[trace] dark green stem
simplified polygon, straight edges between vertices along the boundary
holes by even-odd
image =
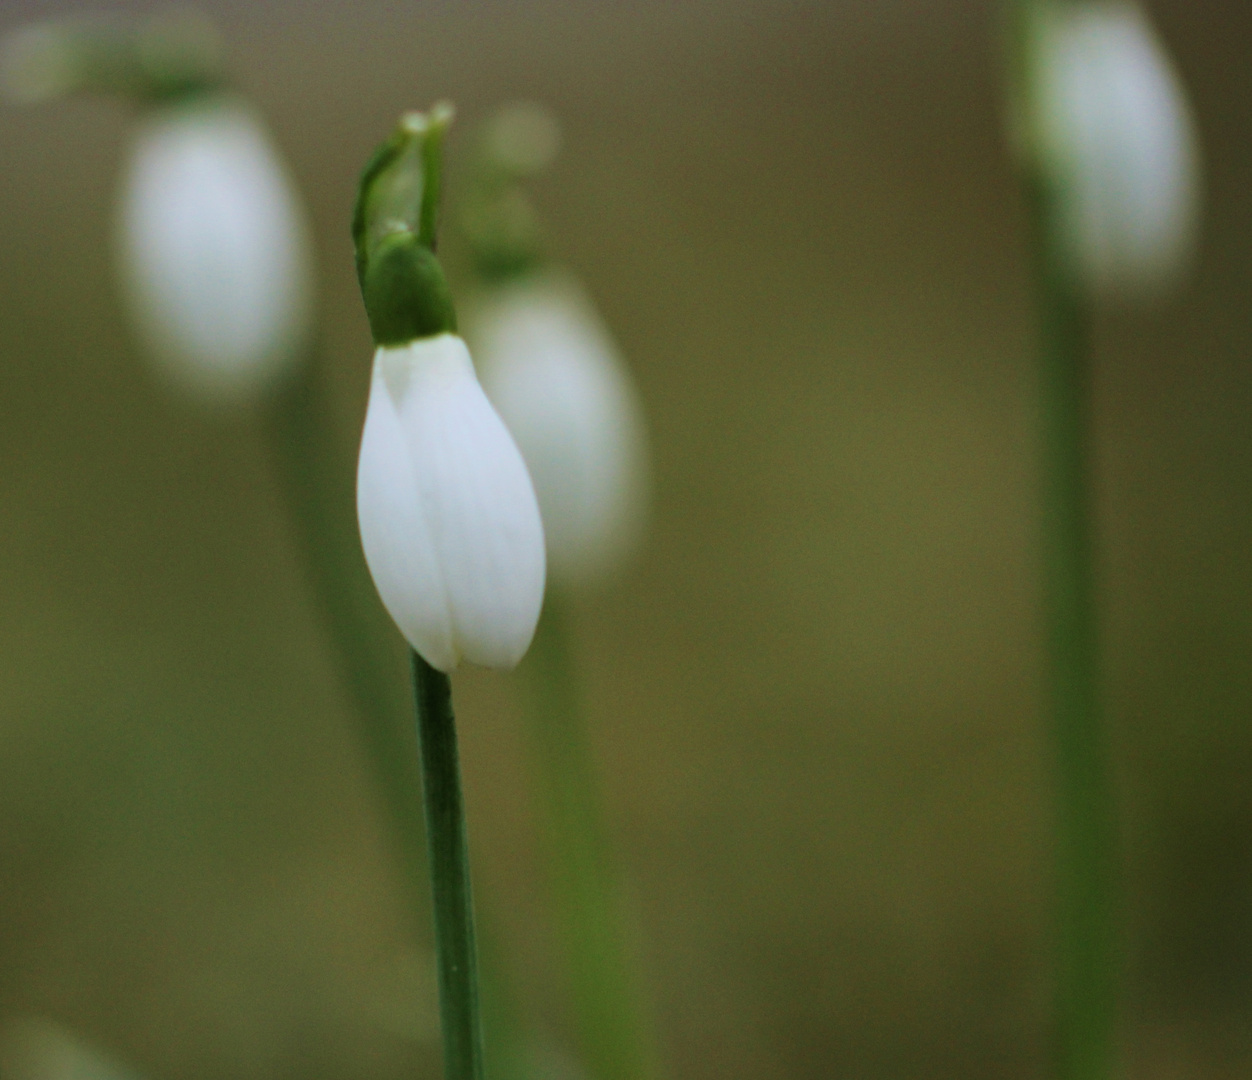
[[[477,963],[467,839],[450,679],[413,652],[412,658],[433,906],[444,1054],[444,1080],[482,1080],[484,1073]]]
[[[1044,494],[1044,555],[1048,682],[1058,805],[1057,867],[1059,936],[1056,1017],[1057,1076],[1063,1080],[1106,1080],[1114,1073],[1117,991],[1115,811],[1100,698],[1089,447],[1091,424],[1090,320],[1088,305],[1063,250],[1054,189],[1037,176],[1027,182],[1034,235],[1041,325]]]
[[[311,356],[270,401],[265,417],[265,430],[282,493],[294,526],[311,591],[340,664],[344,683],[354,703],[360,734],[403,852],[402,862],[410,895],[417,895],[423,859],[422,828],[417,808],[420,779],[416,765],[416,742],[404,719],[402,654],[366,567],[357,532],[352,472],[344,466],[350,455],[339,452],[321,365]]]
[[[532,684],[530,724],[546,823],[552,890],[571,983],[573,1014],[584,1063],[595,1080],[641,1080],[655,1075],[654,1058],[643,1017],[637,977],[621,920],[622,902],[604,834],[596,783],[579,706],[574,669],[560,597],[550,588],[531,650],[525,663]]]

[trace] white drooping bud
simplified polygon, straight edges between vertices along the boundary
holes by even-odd
[[[140,122],[123,182],[119,240],[121,277],[141,341],[169,375],[192,391],[214,399],[239,399],[257,395],[289,369],[306,347],[311,327],[313,283],[311,245],[300,201],[258,117],[244,102],[224,94],[203,95],[155,108]]]
[[[364,554],[383,603],[413,648],[432,666],[447,673],[462,660],[507,669],[520,661],[533,635],[543,600],[545,573],[543,529],[530,477],[518,449],[478,383],[467,347],[459,336],[445,333],[377,350],[358,465],[357,509]]]
[[[1097,0],[1047,5],[1038,22],[1032,65],[1036,74],[1036,129],[1043,166],[1057,186],[1063,225],[1074,264],[1090,289],[1107,294],[1149,298],[1172,286],[1188,267],[1196,244],[1200,195],[1199,157],[1193,121],[1180,81],[1143,12],[1128,0]]]
[[[638,540],[647,502],[647,450],[642,410],[631,379],[612,341],[580,287],[564,274],[534,273],[486,291],[465,313],[466,335],[473,345],[484,389],[516,440],[529,469],[538,498],[547,545],[549,573],[563,586],[587,586],[615,568]]]

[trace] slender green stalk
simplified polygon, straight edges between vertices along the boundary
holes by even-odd
[[[563,607],[557,591],[550,588],[525,668],[531,679],[530,726],[545,815],[552,890],[571,983],[574,1019],[584,1063],[596,1080],[644,1080],[655,1075],[654,1057],[643,1016],[637,978],[621,919],[621,898],[603,828],[595,779],[582,720]]]
[[[482,1080],[484,1074],[478,975],[468,851],[457,742],[449,676],[431,667],[414,651],[412,658],[433,906],[444,1053],[444,1080]]]
[[[1104,1080],[1114,1074],[1116,1054],[1117,978],[1115,811],[1101,704],[1090,495],[1090,321],[1087,307],[1060,248],[1054,196],[1041,180],[1029,184],[1036,253],[1042,341],[1042,413],[1044,444],[1044,553],[1048,673],[1058,807],[1057,885],[1058,889],[1057,1075],[1064,1080]]]
[[[340,662],[344,682],[354,702],[359,732],[386,806],[388,818],[403,849],[402,865],[412,893],[416,896],[423,858],[422,824],[416,811],[420,781],[416,765],[416,742],[402,719],[402,653],[393,645],[395,634],[379,602],[359,545],[351,472],[342,467],[321,366],[310,356],[273,399],[265,416],[265,430],[279,483],[291,517],[314,599],[322,611],[325,628]]]
[[[1115,1074],[1119,952],[1117,898],[1116,813],[1102,712],[1091,499],[1091,307],[1068,250],[1060,212],[1064,192],[1049,167],[1041,137],[1039,111],[1034,98],[1040,82],[1035,37],[1047,7],[1038,0],[1011,0],[1009,53],[1010,99],[1018,118],[1039,312],[1041,383],[1043,554],[1048,708],[1055,775],[1056,819],[1057,951],[1054,1025],[1055,1075],[1061,1080],[1107,1080]]]

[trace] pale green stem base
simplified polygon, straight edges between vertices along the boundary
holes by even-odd
[[[561,597],[550,589],[534,641],[523,666],[530,683],[529,722],[542,801],[553,898],[570,976],[573,1012],[581,1055],[594,1080],[651,1080],[657,1073],[653,1048],[643,1017],[638,975],[621,919],[622,903],[603,829],[597,789],[583,726]]]

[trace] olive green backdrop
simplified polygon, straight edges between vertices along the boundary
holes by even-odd
[[[656,472],[651,538],[633,568],[577,612],[593,741],[672,1080],[1043,1077],[1046,1052],[1049,813],[1040,702],[1031,312],[1022,216],[999,125],[995,5],[967,0],[340,3],[205,3],[227,36],[234,75],[265,111],[311,206],[319,244],[325,361],[337,391],[345,479],[363,412],[370,351],[346,227],[357,170],[400,111],[449,96],[459,105],[447,192],[453,200],[470,129],[498,103],[521,96],[547,102],[565,122],[565,150],[538,194],[556,250],[583,275],[634,367],[650,417]],[[165,392],[133,349],[110,282],[111,206],[130,113],[117,103],[85,100],[0,113],[0,1016],[60,1020],[152,1080],[385,1080],[439,1075],[421,896],[409,897],[333,663],[305,588],[255,417],[211,415]],[[1108,695],[1124,802],[1128,905],[1126,1047],[1134,1078],[1245,1076],[1252,1060],[1252,93],[1246,78],[1252,14],[1245,0],[1161,0],[1151,7],[1192,91],[1207,158],[1209,202],[1199,271],[1184,296],[1154,312],[1103,311],[1098,322],[1097,477]],[[524,1012],[554,1054],[564,1041],[561,981],[545,910],[513,679],[473,670],[456,674],[480,901]],[[77,7],[7,0],[0,27]],[[397,643],[397,708],[406,687]]]

